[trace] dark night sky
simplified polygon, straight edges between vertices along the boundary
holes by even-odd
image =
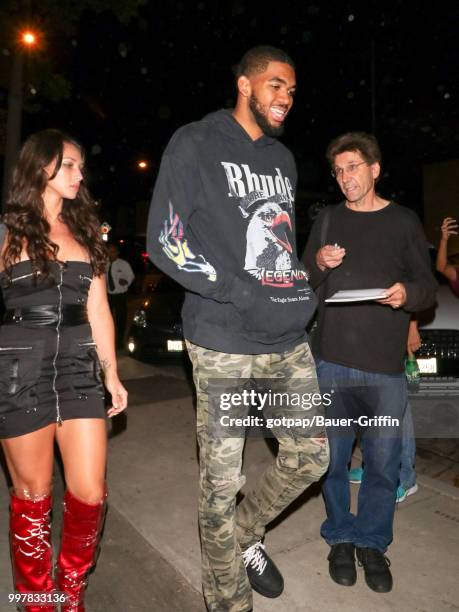
[[[74,38],[48,36],[47,51],[55,56],[55,65],[66,73],[72,84],[71,99],[54,105],[35,94],[41,112],[25,115],[24,135],[43,127],[58,126],[77,136],[86,145],[93,195],[102,199],[104,208],[133,207],[136,201],[149,199],[161,153],[176,128],[222,106],[231,106],[235,95],[232,68],[246,49],[257,44],[272,44],[288,50],[297,64],[298,92],[283,140],[297,156],[301,189],[327,193],[334,200],[339,199],[323,156],[328,140],[342,132],[355,129],[372,130],[371,89],[372,43],[374,47],[376,133],[383,148],[385,176],[380,186],[381,193],[422,212],[422,163],[458,158],[458,68],[457,33],[459,24],[457,2],[438,2],[438,8],[420,8],[420,4],[400,1],[384,2],[313,2],[289,0],[276,3],[242,0],[186,2],[162,1],[148,2],[129,26],[120,25],[110,14],[84,14]],[[134,163],[143,156],[152,162],[151,171],[140,173]]]

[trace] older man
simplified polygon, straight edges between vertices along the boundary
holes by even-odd
[[[318,324],[313,347],[321,388],[335,393],[328,416],[340,418],[349,425],[329,427],[330,465],[323,488],[327,514],[321,533],[330,546],[329,569],[332,580],[348,587],[356,582],[355,549],[369,587],[378,592],[391,591],[392,578],[385,552],[392,539],[392,528],[401,456],[400,425],[404,414],[407,394],[404,367],[406,341],[411,313],[425,309],[435,302],[436,283],[431,273],[427,244],[419,221],[412,211],[383,198],[376,193],[375,186],[381,171],[381,153],[375,137],[365,133],[347,133],[334,140],[326,153],[332,171],[345,197],[345,202],[321,212],[312,229],[305,253],[305,263],[311,274],[311,285],[320,287],[320,298]],[[348,467],[357,430],[360,430],[365,471],[360,489],[357,515],[350,513]],[[326,303],[338,290],[367,290],[379,289],[373,300]]]

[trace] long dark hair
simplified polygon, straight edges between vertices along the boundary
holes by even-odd
[[[31,262],[33,271],[47,276],[50,272],[50,261],[58,261],[58,245],[49,239],[50,226],[44,215],[44,203],[43,196],[48,180],[52,180],[57,174],[62,164],[64,144],[71,144],[78,148],[84,158],[82,146],[72,138],[59,130],[47,129],[36,133],[29,137],[22,147],[13,175],[3,220],[8,230],[8,243],[3,255],[3,259],[6,275],[11,278],[11,266],[19,260],[24,246]],[[94,275],[104,274],[106,263],[106,251],[100,233],[100,224],[95,212],[95,204],[82,180],[77,196],[74,200],[63,199],[61,219],[67,225],[76,241],[88,251]],[[48,177],[44,168],[56,159],[56,165],[52,176]]]

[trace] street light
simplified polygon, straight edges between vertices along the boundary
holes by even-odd
[[[23,85],[22,81],[23,65],[23,56],[25,50],[33,50],[37,47],[39,38],[37,33],[28,28],[19,32],[12,59],[8,98],[6,134],[5,152],[2,195],[2,204],[5,204],[9,186],[9,182],[12,171],[20,146],[21,136],[21,132]]]
[[[140,170],[144,170],[148,169],[149,164],[148,163],[148,162],[144,160],[140,160],[137,164],[137,166]]]
[[[37,38],[36,34],[32,31],[31,30],[27,30],[23,32],[22,33],[20,37],[20,41],[29,48],[35,46],[37,42]]]

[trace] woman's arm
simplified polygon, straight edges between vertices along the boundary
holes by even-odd
[[[118,376],[115,348],[115,342],[114,325],[107,298],[105,279],[104,275],[93,278],[89,292],[87,305],[89,322],[91,327],[93,338],[97,347],[97,352],[105,377],[105,385],[112,397],[112,406],[107,413],[109,417],[119,413],[127,407],[127,391],[121,383]]]
[[[456,220],[450,217],[448,217],[443,220],[441,227],[442,236],[441,237],[438,249],[436,264],[437,271],[444,275],[449,281],[455,281],[457,277],[457,272],[455,267],[447,262],[447,248],[448,240],[451,235],[458,235],[456,230],[458,226]]]

